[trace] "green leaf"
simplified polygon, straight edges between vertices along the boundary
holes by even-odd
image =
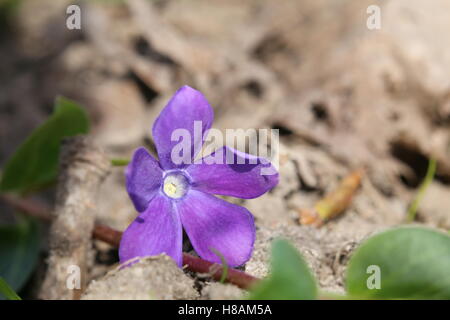
[[[448,234],[421,227],[401,227],[381,233],[370,238],[360,246],[349,261],[346,281],[347,291],[350,296],[361,298],[388,299],[450,299],[450,238]],[[379,274],[379,287],[377,288],[376,278]]]
[[[317,288],[314,278],[312,274],[300,253],[290,244],[286,240],[278,239],[273,242],[272,249],[271,273],[266,279],[261,281],[251,292],[249,298],[256,300],[306,300],[315,299],[317,295]]]
[[[3,173],[2,179],[0,183],[0,191],[12,191],[22,193],[44,186],[54,181],[57,174],[60,146],[61,140],[66,137],[87,133],[89,129],[89,121],[86,112],[74,102],[62,97],[56,98],[54,113],[49,119],[34,131],[16,151],[6,164]]]
[[[30,218],[24,219],[19,223],[14,225],[0,225],[0,277],[4,278],[6,282],[10,285],[13,290],[19,291],[27,281],[33,270],[37,261],[39,253],[39,243],[40,235],[38,226],[36,222]]]
[[[0,278],[0,298],[2,294],[6,299],[13,300],[21,300],[21,299],[17,294],[8,284],[1,276]]]

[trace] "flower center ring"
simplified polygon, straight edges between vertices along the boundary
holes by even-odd
[[[177,172],[172,173],[168,173],[164,178],[163,185],[163,190],[164,194],[173,199],[178,199],[183,197],[187,192],[189,188],[189,182],[184,174]]]

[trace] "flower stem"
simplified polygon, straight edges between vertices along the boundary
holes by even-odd
[[[220,259],[222,264],[222,275],[219,281],[220,283],[224,283],[226,280],[228,273],[228,265],[226,260],[224,256],[217,250],[213,248],[210,248],[210,250],[214,252]]]

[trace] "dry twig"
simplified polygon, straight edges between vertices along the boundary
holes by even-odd
[[[357,189],[359,188],[363,174],[363,170],[357,170],[346,177],[335,190],[328,194],[322,199],[316,203],[313,209],[299,209],[299,220],[302,225],[312,225],[318,227],[322,226],[327,221],[343,213],[349,206]]]
[[[63,144],[55,209],[52,213],[52,223],[49,238],[50,249],[46,276],[40,291],[39,297],[43,299],[78,299],[86,285],[87,279],[86,274],[92,258],[90,252],[92,248],[91,235],[94,229],[95,209],[93,205],[97,191],[101,183],[106,176],[110,165],[105,155],[97,149],[92,147],[88,139],[84,137],[77,137],[66,140]],[[69,268],[74,265],[80,268],[81,282],[81,289],[68,290],[66,283]]]

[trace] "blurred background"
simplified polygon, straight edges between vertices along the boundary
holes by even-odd
[[[60,0],[0,0],[0,165],[4,163],[24,139],[52,113],[54,100],[57,95],[67,96],[85,106],[93,122],[92,137],[112,157],[129,157],[135,148],[142,145],[152,146],[150,132],[153,121],[173,93],[184,83],[203,92],[215,110],[215,127],[223,130],[227,128],[278,128],[281,136],[280,161],[281,183],[273,192],[255,201],[235,201],[250,208],[260,227],[298,226],[298,209],[311,207],[354,169],[363,168],[367,171],[361,189],[349,211],[342,217],[324,226],[329,233],[347,239],[359,239],[377,230],[404,222],[407,210],[425,176],[430,158],[437,159],[437,172],[420,206],[417,222],[450,230],[450,2],[445,0],[233,0],[223,1],[189,0],[70,1]],[[99,198],[99,220],[122,231],[135,215],[124,188],[122,169],[118,169],[108,179]],[[70,30],[66,27],[67,7],[75,3],[81,8],[81,30]],[[368,28],[368,20],[374,12],[367,9],[375,4],[380,10],[380,28]],[[343,284],[333,280],[328,285],[338,287]]]

